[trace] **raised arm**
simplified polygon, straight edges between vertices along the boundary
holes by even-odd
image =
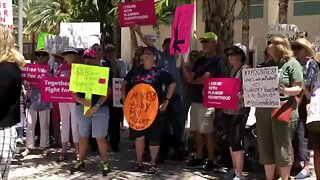
[[[141,27],[140,26],[136,26],[135,29],[135,30],[145,45],[146,44],[148,46],[150,46],[155,47],[155,46],[148,37],[144,36],[144,35],[141,30]]]

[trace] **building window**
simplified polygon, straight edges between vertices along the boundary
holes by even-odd
[[[250,19],[254,19],[263,18],[264,8],[264,3],[263,1],[265,0],[250,0],[250,8],[249,12],[250,16],[249,14]],[[242,10],[239,15],[235,18],[238,20],[242,19]]]
[[[294,16],[298,16],[313,15],[320,15],[320,0],[294,0]]]

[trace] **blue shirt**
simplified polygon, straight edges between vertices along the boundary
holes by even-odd
[[[164,53],[159,50],[157,50],[157,59],[156,66],[164,68],[164,69],[170,73],[170,74],[174,79],[176,83],[175,94],[182,95],[182,88],[183,84],[181,78],[181,67],[177,67],[176,64],[175,56],[170,54],[168,55]]]
[[[304,80],[304,84],[307,89],[309,89],[313,80],[313,78],[315,78],[317,73],[319,72],[319,68],[317,63],[314,59],[310,58],[304,66],[303,64],[303,72]]]

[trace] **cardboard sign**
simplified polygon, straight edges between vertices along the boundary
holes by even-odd
[[[122,78],[113,78],[113,85],[112,87],[113,91],[112,96],[113,94],[113,106],[116,107],[123,107],[123,104],[120,102],[122,98],[122,93],[121,89],[122,87],[122,83],[124,79]]]
[[[243,88],[245,107],[257,107],[276,108],[280,107],[280,96],[278,88],[279,86],[278,67],[267,67],[265,68],[256,68],[244,69],[242,72]]]
[[[50,67],[49,65],[31,64],[26,64],[22,69],[22,77],[24,81],[26,81],[31,88],[40,88],[41,81],[42,77],[50,74]]]
[[[42,77],[41,84],[41,101],[44,102],[48,102],[67,103],[75,103],[75,99],[74,99],[72,94],[69,90],[69,84],[70,78],[64,77],[60,77],[44,76],[46,77]]]
[[[293,24],[273,24],[268,26],[267,38],[268,40],[273,36],[271,35],[279,34],[283,35],[287,37],[288,37],[289,41],[293,41],[296,40],[297,36],[297,34],[299,31],[297,26]]]
[[[307,124],[318,121],[320,121],[320,86],[320,75],[318,72],[318,74],[315,78],[314,82],[312,83],[312,87],[311,98],[309,106],[307,120]]]
[[[50,52],[48,53],[53,53],[62,52],[65,48],[69,47],[69,38],[65,37],[62,37],[54,35],[46,35],[45,37],[45,41],[44,48],[45,48]]]
[[[132,89],[131,89],[126,98],[124,104],[124,115],[130,127],[135,130],[140,131],[144,130],[150,126],[154,121],[157,115],[159,108],[159,103],[157,94],[153,87],[147,84],[142,83],[137,85]]]
[[[106,96],[107,96],[108,87],[109,73],[109,68],[107,67],[103,67],[87,65],[79,64],[72,64],[71,74],[70,81],[70,91],[75,92],[85,93],[85,97],[87,100],[91,100],[93,94],[97,95]],[[85,112],[91,107],[85,107],[83,112]]]
[[[175,15],[173,24],[172,28],[172,32],[170,46],[170,53],[173,54],[177,54],[186,53],[189,51],[190,45],[191,32],[193,20],[194,8],[194,4],[190,4],[188,5],[178,6],[175,11]]]
[[[143,1],[119,3],[118,7],[118,11],[120,24],[121,27],[128,27],[136,25],[155,25],[157,21],[156,15],[155,12],[155,2],[152,0],[143,0]]]
[[[12,0],[0,0],[0,24],[2,24],[11,29],[15,28],[13,26],[13,11]]]
[[[238,106],[238,98],[239,100],[238,94],[240,91],[240,87],[241,83],[240,79],[236,78],[209,78],[211,79],[206,79],[204,83],[204,106],[209,107],[215,108],[232,109],[237,110]]]
[[[60,36],[63,37],[67,37],[69,40],[69,46],[77,48],[88,48],[97,43],[100,44],[100,23],[98,22],[82,22],[78,23],[61,23],[60,26]]]

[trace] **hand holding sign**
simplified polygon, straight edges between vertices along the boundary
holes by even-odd
[[[79,64],[72,64],[72,67],[70,81],[70,91],[75,92],[85,93],[85,99],[88,100],[82,102],[85,107],[84,109],[84,113],[86,113],[89,108],[90,108],[92,95],[93,94],[104,96],[107,96],[108,86],[109,72],[109,68],[103,67],[94,66]],[[90,106],[88,106],[89,104],[90,101]]]

